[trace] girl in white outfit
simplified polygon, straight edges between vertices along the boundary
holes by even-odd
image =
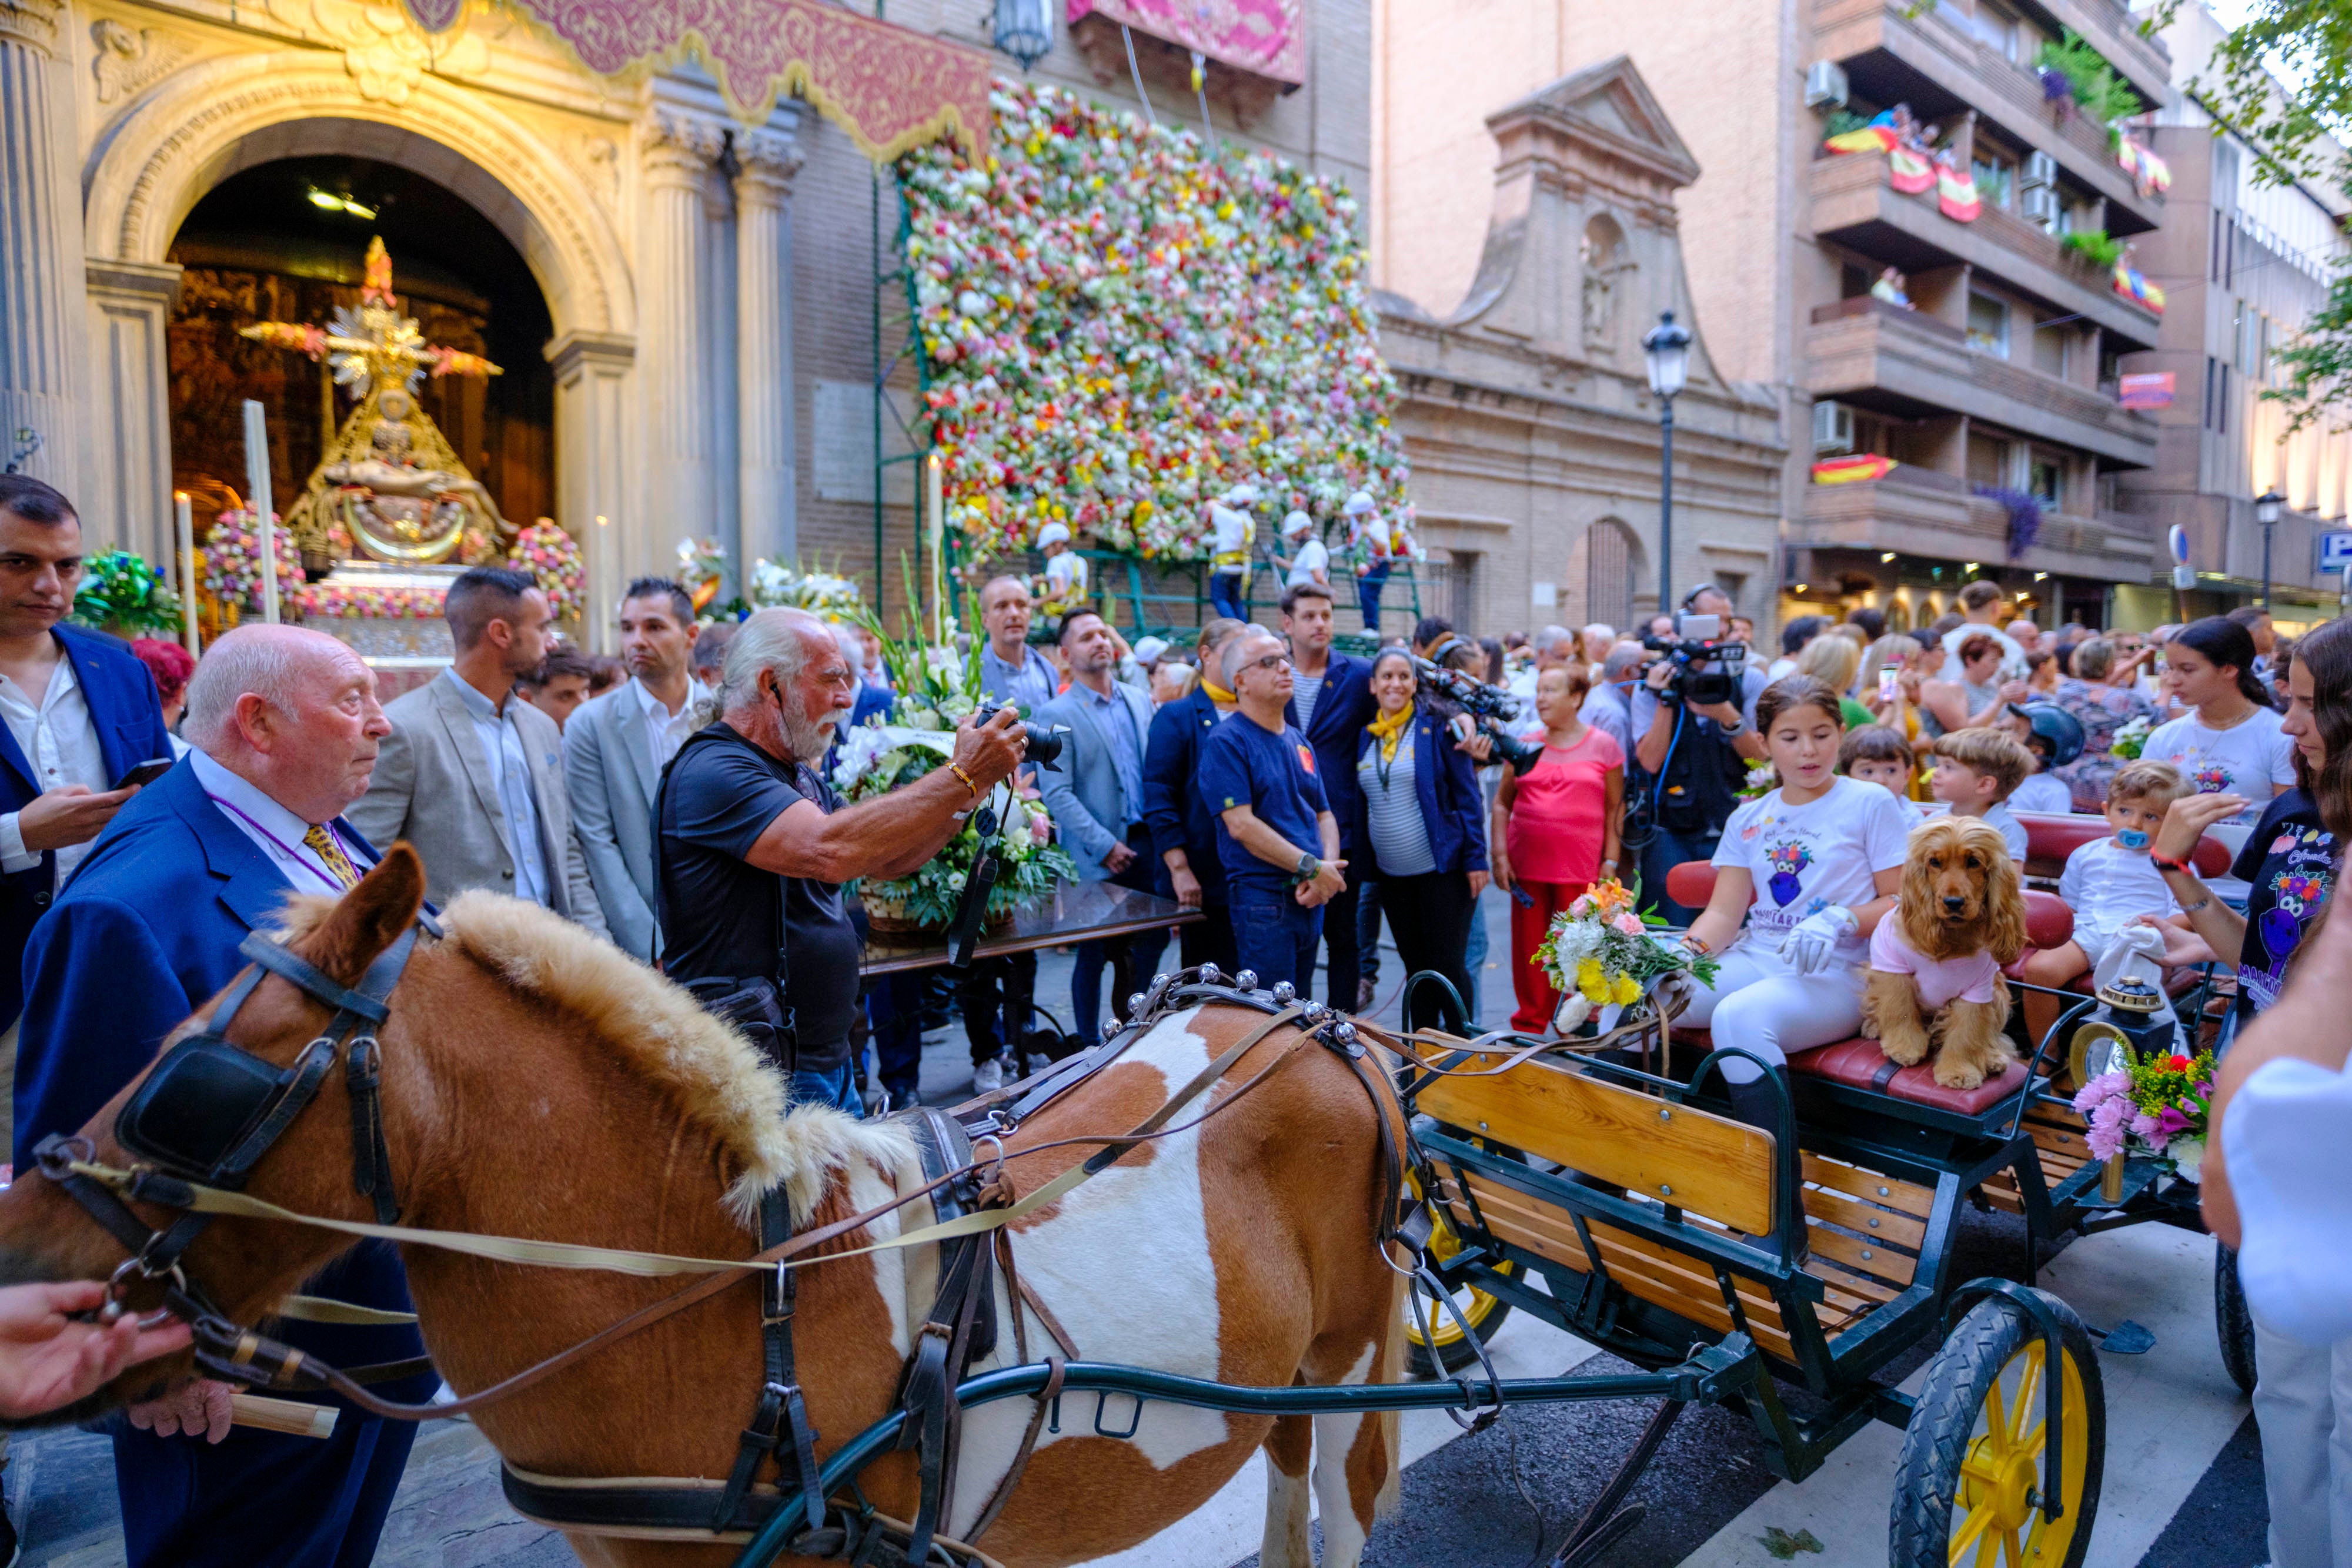
[[[1712,860],[1717,874],[1710,901],[1684,939],[1687,947],[1720,957],[1715,986],[1699,991],[1679,1024],[1711,1028],[1716,1047],[1742,1047],[1780,1071],[1789,1052],[1851,1038],[1858,1032],[1871,931],[1895,903],[1915,813],[1886,789],[1834,773],[1843,734],[1838,695],[1811,676],[1792,675],[1769,686],[1757,701],[1756,718],[1780,787],[1733,812]],[[1775,1099],[1754,1063],[1734,1057],[1723,1064],[1735,1113],[1759,1125],[1773,1125]]]

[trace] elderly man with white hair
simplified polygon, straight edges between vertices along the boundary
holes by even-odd
[[[339,894],[375,862],[375,851],[341,815],[364,793],[390,726],[377,702],[373,674],[351,648],[316,631],[250,624],[229,632],[207,650],[189,685],[184,732],[194,749],[119,811],[33,933],[26,956],[27,991],[16,1102],[16,1168],[26,1170],[44,1138],[76,1134],[153,1058],[160,1041],[247,966],[238,947],[248,934],[275,926],[289,894]],[[112,1438],[129,1564],[363,1563],[371,1560],[417,1427],[345,1409],[325,1441],[230,1427],[228,1386],[200,1378],[130,1409],[130,1425]],[[411,1310],[400,1261],[388,1245],[366,1241],[304,1285],[304,1292],[391,1313]],[[339,1366],[402,1360],[423,1354],[415,1328],[289,1322],[274,1332],[299,1349]],[[439,1381],[430,1372],[378,1388],[388,1399],[428,1399]]]
[[[1633,749],[1630,706],[1632,688],[1641,681],[1650,657],[1649,651],[1639,642],[1621,641],[1608,649],[1578,716],[1582,722],[1607,732],[1629,757]]]
[[[1616,631],[1608,624],[1596,622],[1582,628],[1580,635],[1580,654],[1585,663],[1597,664],[1602,662],[1618,639]]]
[[[847,1049],[858,992],[859,940],[841,901],[841,883],[857,879],[907,876],[943,848],[980,797],[1018,768],[1027,741],[1013,712],[958,727],[950,761],[919,779],[877,800],[844,808],[816,771],[839,724],[853,709],[860,683],[856,664],[824,621],[798,610],[767,609],[747,619],[728,651],[719,694],[719,720],[688,738],[670,766],[654,807],[664,969],[711,1009],[744,1030],[792,1072],[793,1097],[860,1113]]]

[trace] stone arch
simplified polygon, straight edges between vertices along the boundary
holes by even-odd
[[[1571,551],[1561,609],[1578,625],[1602,622],[1622,633],[1635,629],[1639,584],[1645,579],[1646,555],[1642,540],[1631,527],[1614,517],[1595,519],[1579,537]]]
[[[625,337],[635,331],[635,305],[628,267],[612,225],[584,184],[540,136],[483,99],[429,75],[419,79],[404,105],[373,102],[358,95],[340,57],[306,50],[233,57],[195,65],[163,79],[99,144],[86,174],[85,230],[88,255],[127,262],[161,264],[181,222],[202,196],[236,172],[278,158],[343,152],[407,166],[433,179],[482,212],[517,246],[547,298],[557,340],[575,333]]]

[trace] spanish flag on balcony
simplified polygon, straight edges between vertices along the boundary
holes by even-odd
[[[1974,222],[1982,209],[1973,172],[1962,171],[1947,162],[1938,162],[1936,168],[1939,209],[1948,218],[1963,223]]]
[[[2165,310],[2165,292],[2160,287],[2147,279],[2139,270],[2119,260],[2116,266],[2113,277],[2114,291],[2145,306],[2159,317]]]
[[[1934,187],[1937,183],[1935,168],[1928,158],[1915,149],[1898,143],[1889,150],[1889,178],[1892,188],[1900,193],[1921,193]]]
[[[1827,138],[1822,145],[1832,153],[1871,153],[1886,152],[1896,146],[1897,141],[1890,118],[1883,116],[1861,128]]]
[[[1825,459],[1812,464],[1811,471],[1812,482],[1821,486],[1863,482],[1882,478],[1898,465],[1893,460],[1883,456],[1868,455],[1853,455]]]

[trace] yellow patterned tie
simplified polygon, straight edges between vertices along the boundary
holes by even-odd
[[[317,853],[330,872],[345,889],[352,886],[359,879],[359,874],[332,833],[323,825],[311,825],[303,835],[303,842]]]

